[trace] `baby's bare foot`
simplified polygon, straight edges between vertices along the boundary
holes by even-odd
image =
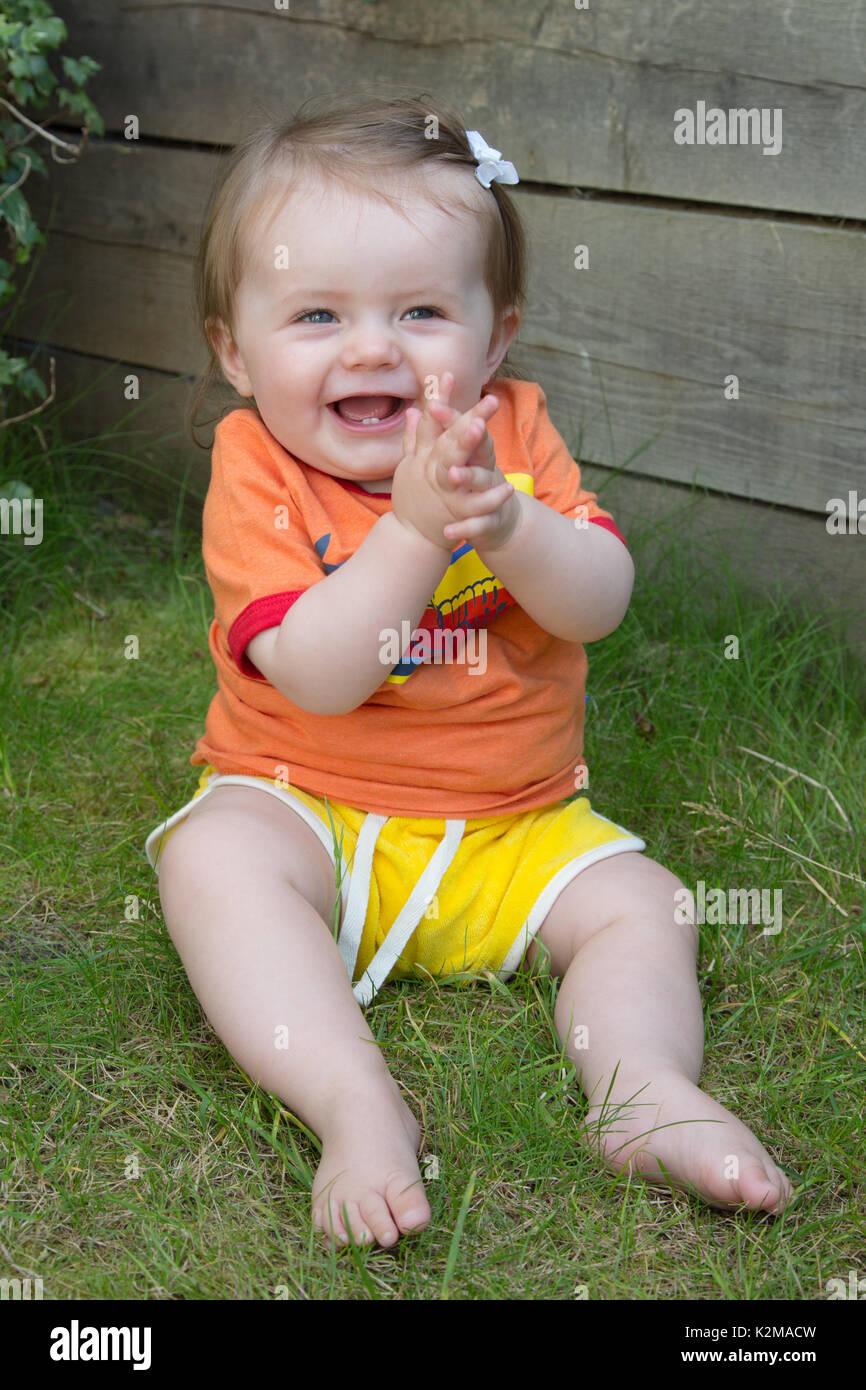
[[[327,1238],[347,1245],[346,1220],[356,1244],[393,1246],[402,1234],[423,1229],[429,1222],[431,1214],[417,1160],[417,1152],[421,1137],[419,1125],[395,1086],[391,1095],[387,1087],[372,1094],[354,1094],[342,1098],[323,1137],[322,1156],[313,1186],[313,1226]]]
[[[587,1115],[586,1137],[614,1171],[628,1170],[655,1185],[669,1185],[697,1193],[710,1205],[727,1209],[734,1207],[781,1213],[791,1196],[792,1186],[749,1128],[680,1073],[665,1073],[646,1084],[646,1077],[620,1071],[606,1104],[597,1104],[598,1097],[593,1097]]]

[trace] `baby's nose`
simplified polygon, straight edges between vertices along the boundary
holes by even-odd
[[[375,325],[358,325],[349,331],[342,345],[343,362],[346,367],[361,366],[374,370],[383,365],[393,365],[401,359],[401,350],[394,331],[381,324]]]

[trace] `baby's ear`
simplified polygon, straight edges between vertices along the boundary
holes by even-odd
[[[512,304],[504,311],[492,335],[488,357],[488,368],[492,379],[502,363],[519,329],[522,317],[521,311],[518,305]]]
[[[234,341],[229,328],[221,318],[209,318],[205,321],[205,331],[214,353],[218,359],[224,377],[242,397],[249,397],[253,395],[252,387],[238,348]]]
[[[214,318],[212,313],[204,321],[204,333],[214,353],[217,352],[218,334],[218,329],[220,329],[222,322],[221,318]]]
[[[227,346],[231,341],[231,334],[224,322],[218,317],[210,316],[205,320],[204,327],[205,335],[214,353],[220,358]]]

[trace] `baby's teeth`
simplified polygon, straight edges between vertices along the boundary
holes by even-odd
[[[361,422],[367,424],[374,423],[379,423],[381,417],[371,416],[373,417],[365,417]]]

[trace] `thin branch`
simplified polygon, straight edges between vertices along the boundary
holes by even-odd
[[[37,407],[16,417],[0,420],[0,429],[12,424],[28,419],[44,410],[54,399],[55,395],[55,359],[52,355],[50,359],[50,393]]]
[[[22,184],[28,175],[32,166],[32,161],[29,155],[25,154],[26,167],[17,181],[5,188],[0,197],[0,203]]]
[[[64,165],[74,163],[79,158],[87,143],[90,130],[90,125],[85,125],[82,129],[82,137],[78,146],[71,147],[75,152],[71,159],[65,159],[60,156],[55,146],[52,144],[50,148],[53,161]]]
[[[83,137],[79,145],[73,145],[52,134],[41,126],[32,121],[3,97],[0,97],[0,103],[13,113],[16,119],[50,142],[52,146],[52,156],[56,162],[64,163],[70,163],[76,160],[84,147],[89,130],[88,126],[83,127]],[[73,158],[68,161],[59,157],[54,146],[58,146],[65,150],[72,152]]]

